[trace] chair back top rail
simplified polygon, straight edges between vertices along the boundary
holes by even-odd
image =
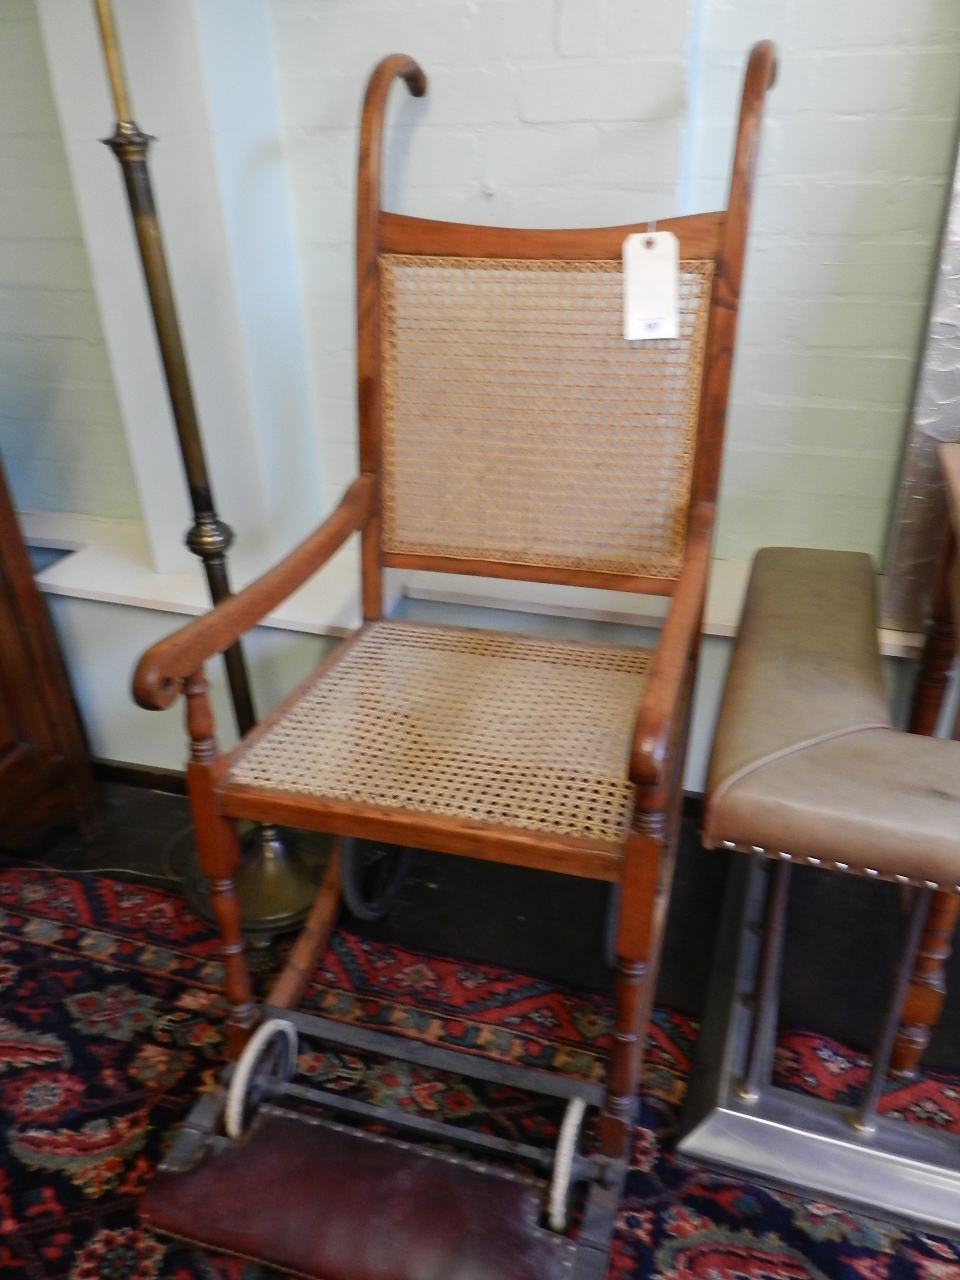
[[[647,232],[654,224],[657,231],[671,231],[678,237],[681,259],[715,259],[721,244],[726,220],[725,211],[627,225],[581,229],[539,229],[494,227],[436,221],[381,211],[379,218],[379,253],[418,254],[458,257],[481,257],[578,261],[602,260],[621,262],[624,237],[630,234]]]

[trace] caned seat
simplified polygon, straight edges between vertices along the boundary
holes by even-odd
[[[282,792],[377,809],[548,834],[619,859],[629,826],[634,789],[629,777],[629,758],[636,713],[651,658],[649,650],[538,639],[500,633],[383,620],[366,626],[275,720],[250,738],[232,764],[224,785]]]
[[[677,237],[679,262],[679,337],[638,343],[623,338],[623,246],[627,235],[649,235],[648,223],[583,230],[518,230],[437,222],[384,212],[380,199],[382,132],[388,89],[398,76],[417,97],[427,89],[422,69],[401,54],[383,60],[369,81],[361,123],[357,207],[357,346],[360,473],[328,520],[278,567],[143,656],[134,691],[143,706],[166,707],[185,692],[192,748],[188,776],[199,851],[223,939],[230,1028],[239,1045],[258,1019],[245,963],[234,877],[240,859],[234,820],[249,819],[317,830],[339,837],[309,923],[268,1003],[294,1005],[334,921],[342,866],[349,868],[361,841],[489,859],[613,882],[620,888],[615,1027],[599,1140],[606,1155],[621,1157],[628,1139],[678,833],[684,758],[706,585],[753,176],[764,96],[775,71],[772,45],[755,48],[746,72],[728,209],[659,223],[656,232]],[[360,533],[363,627],[263,724],[224,757],[216,744],[203,667],[296,590],[354,533]],[[572,643],[382,618],[382,574],[385,567],[498,577],[670,597],[670,608],[654,649]]]

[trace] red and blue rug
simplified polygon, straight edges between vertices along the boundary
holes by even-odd
[[[210,1085],[222,1063],[220,973],[213,934],[184,911],[179,899],[156,889],[3,861],[0,874],[0,1277],[79,1280],[275,1280],[275,1271],[157,1239],[138,1225],[136,1205],[171,1135],[199,1090]],[[609,1274],[617,1280],[797,1280],[801,1277],[848,1277],[852,1280],[960,1280],[960,1245],[677,1163],[670,1154],[697,1029],[692,1020],[658,1009],[648,1050],[643,1109]],[[596,1079],[605,1055],[610,1008],[603,999],[516,973],[365,942],[342,930],[334,938],[303,1004],[333,1017],[391,1029],[438,1043]],[[365,1062],[347,1052],[303,1055],[300,1067],[328,1086],[516,1137],[550,1141],[557,1120],[510,1090],[443,1078],[415,1066]],[[780,1039],[777,1082],[833,1099],[852,1097],[867,1072],[867,1061],[823,1037],[800,1033]],[[960,1078],[931,1074],[884,1097],[884,1109],[943,1129],[960,1130]]]

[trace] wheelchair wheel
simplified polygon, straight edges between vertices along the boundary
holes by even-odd
[[[343,836],[341,840],[341,877],[343,898],[354,917],[364,921],[375,921],[383,918],[395,904],[408,874],[414,851],[408,848]]]
[[[224,1117],[224,1125],[227,1135],[234,1140],[240,1138],[245,1130],[249,1117],[263,1095],[258,1082],[268,1078],[288,1080],[293,1076],[297,1061],[298,1039],[296,1028],[287,1020],[275,1018],[263,1022],[251,1037],[236,1063],[228,1091]]]
[[[586,1111],[586,1101],[580,1097],[573,1097],[568,1102],[558,1137],[549,1192],[548,1211],[548,1224],[554,1232],[563,1232],[568,1225],[571,1201],[573,1166],[578,1149],[583,1122]]]

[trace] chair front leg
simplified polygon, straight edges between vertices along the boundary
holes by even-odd
[[[230,1005],[227,1021],[227,1045],[230,1056],[237,1056],[246,1042],[255,1020],[255,1012],[250,975],[244,957],[245,946],[241,931],[241,911],[233,880],[242,855],[233,823],[222,817],[217,809],[215,793],[215,767],[220,755],[214,732],[214,720],[208,697],[208,686],[202,667],[185,681],[184,690],[187,702],[187,722],[191,743],[191,757],[186,771],[200,867],[211,883],[211,905],[219,927],[225,974],[225,991]]]
[[[603,1153],[613,1159],[626,1156],[632,1127],[650,1004],[645,991],[655,931],[655,920],[661,864],[665,848],[666,815],[660,811],[655,813],[638,813],[625,850],[617,947],[617,964],[615,988],[615,1015],[606,1096],[600,1126],[600,1142]]]
[[[925,929],[901,1016],[901,1022],[891,1061],[891,1074],[909,1080],[916,1076],[921,1058],[930,1041],[932,1030],[939,1022],[946,993],[945,964],[951,953],[951,944],[960,911],[960,896],[942,889],[933,894]],[[950,570],[954,554],[954,540],[951,536],[942,552],[932,603],[933,621],[927,636],[912,708],[909,732],[929,736],[935,735],[957,646],[957,639],[951,600]]]
[[[891,1073],[899,1078],[912,1079],[917,1075],[920,1061],[930,1041],[932,1030],[939,1022],[946,994],[945,965],[951,954],[951,945],[960,912],[960,895],[941,890],[933,894],[925,927],[901,1015],[901,1021],[891,1060]]]

